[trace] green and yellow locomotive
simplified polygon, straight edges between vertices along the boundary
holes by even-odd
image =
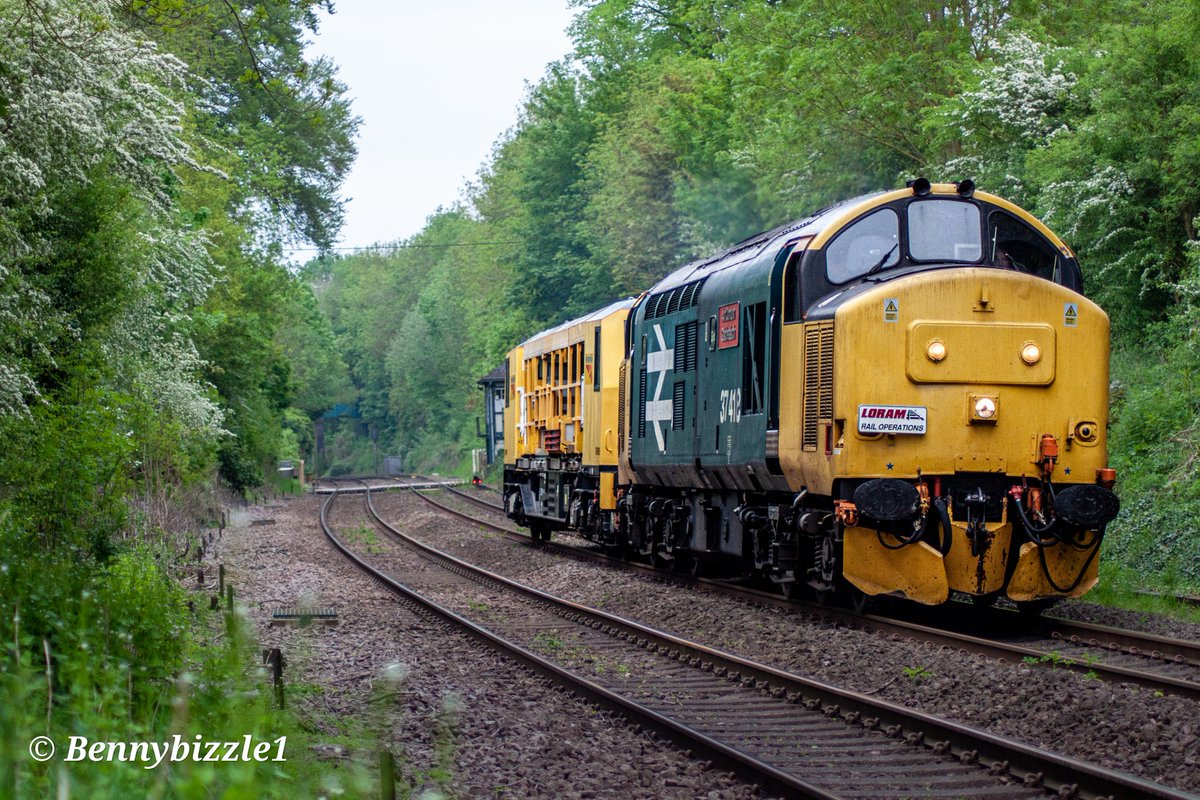
[[[637,300],[596,313],[625,321],[621,360],[606,349],[602,375],[617,372],[615,387],[595,397],[597,436],[616,431],[616,475],[603,481],[571,477],[612,473],[611,450],[587,446],[568,453],[549,419],[516,430],[530,396],[510,378],[508,436],[536,440],[524,452],[509,451],[505,488],[513,514],[546,531],[572,527],[605,544],[697,570],[708,564],[764,574],[790,594],[806,587],[821,592],[853,587],[865,595],[892,594],[930,605],[946,601],[951,592],[1023,602],[1083,594],[1096,583],[1099,541],[1119,509],[1106,459],[1109,324],[1105,313],[1081,295],[1081,274],[1073,253],[1037,219],[1003,199],[976,191],[970,181],[932,185],[920,178],[905,189],[859,197],[743,242],[710,259],[685,265]],[[520,348],[509,356],[510,375],[530,373]],[[555,508],[544,500],[553,485]]]

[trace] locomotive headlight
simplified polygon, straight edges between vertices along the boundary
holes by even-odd
[[[996,400],[992,397],[984,396],[976,399],[974,406],[975,417],[982,420],[990,420],[994,418],[996,414],[997,408]]]
[[[1035,342],[1031,341],[1024,344],[1021,349],[1020,354],[1022,361],[1028,365],[1032,366],[1038,363],[1043,355],[1040,346]]]
[[[945,344],[939,339],[933,339],[927,344],[926,351],[926,356],[932,363],[938,363],[945,359],[947,352]]]

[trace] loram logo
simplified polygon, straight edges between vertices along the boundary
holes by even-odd
[[[858,429],[860,433],[875,434],[879,433],[898,434],[924,434],[926,430],[927,407],[872,405],[859,405],[858,414]]]
[[[915,408],[907,407],[865,406],[862,410],[860,417],[866,419],[903,419],[924,421],[925,415]]]

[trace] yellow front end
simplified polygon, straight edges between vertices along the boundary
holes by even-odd
[[[842,304],[832,324],[834,358],[830,452],[809,471],[828,473],[832,479],[896,478],[911,482],[922,479],[931,492],[941,486],[986,484],[999,511],[970,530],[963,504],[950,503],[951,545],[945,554],[923,541],[895,549],[896,540],[848,516],[844,530],[843,576],[867,594],[895,593],[923,603],[943,603],[951,590],[977,595],[1005,594],[1016,601],[1083,594],[1096,584],[1097,559],[1088,550],[1060,545],[1039,548],[1024,535],[1009,496],[998,497],[995,487],[1042,479],[1049,435],[1058,452],[1050,475],[1055,484],[1092,483],[1106,464],[1109,320],[1101,309],[1086,299],[1051,282],[1012,271],[982,268],[931,270],[889,281]],[[1017,548],[1015,567],[1009,571],[1013,548]]]

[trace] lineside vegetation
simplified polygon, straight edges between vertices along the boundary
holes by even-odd
[[[67,772],[57,760],[40,765],[28,755],[32,738],[50,734],[64,751],[70,734],[102,741],[166,740],[171,733],[233,740],[251,732],[261,740],[289,734],[302,750],[295,720],[254,697],[261,682],[239,617],[224,625],[189,611],[173,571],[217,517],[220,500],[255,492],[276,458],[297,457],[312,437],[311,417],[336,402],[349,385],[330,330],[308,286],[283,267],[283,248],[296,242],[329,247],[342,220],[336,191],[354,156],[355,119],[331,63],[305,57],[302,41],[316,27],[319,0],[198,3],[161,0],[0,0],[0,442],[0,762],[0,797],[263,796],[317,795],[320,776],[297,763],[270,765],[277,780],[265,784],[257,764],[180,767],[145,772],[139,764],[107,764]]]

